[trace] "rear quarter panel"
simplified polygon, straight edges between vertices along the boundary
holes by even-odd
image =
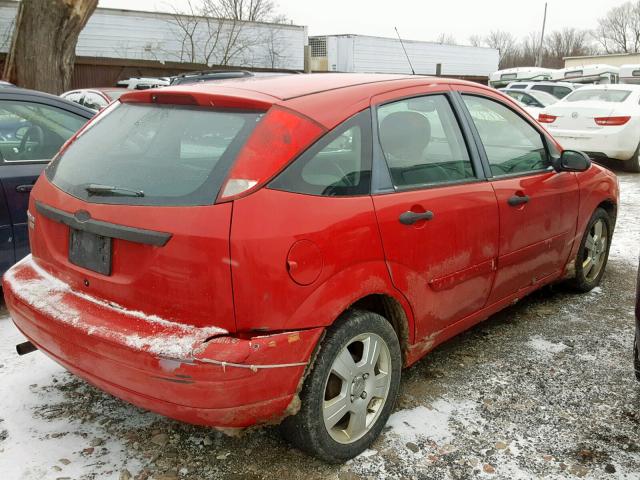
[[[401,304],[408,318],[409,341],[412,341],[413,325],[407,301],[393,287],[386,266],[371,197],[324,197],[305,195],[264,188],[247,197],[234,201],[231,240],[232,273],[236,322],[239,331],[301,329],[331,325],[342,312],[355,302],[366,295],[379,293],[391,295]],[[297,283],[289,273],[292,266],[288,263],[293,245],[307,245],[307,251],[315,252],[305,258],[294,258],[299,264],[292,267],[315,274],[306,275],[306,284]]]

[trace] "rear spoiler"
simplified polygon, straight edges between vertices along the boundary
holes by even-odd
[[[216,87],[214,91],[203,90],[199,91],[182,91],[177,88],[164,88],[132,91],[121,96],[119,100],[123,103],[139,103],[198,106],[212,108],[249,110],[250,111],[267,111],[279,99],[257,92],[220,87]]]

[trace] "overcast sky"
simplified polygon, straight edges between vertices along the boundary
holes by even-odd
[[[508,31],[519,37],[541,29],[545,0],[390,0],[278,0],[279,10],[296,24],[308,26],[310,35],[341,33],[352,33],[383,36],[395,36],[394,26],[397,26],[402,36],[407,39],[424,40],[434,40],[442,33],[451,34],[460,43],[467,43],[469,36],[476,34],[485,35],[492,30],[499,29]],[[548,0],[547,31],[569,27],[591,29],[597,25],[597,19],[603,16],[610,8],[622,4],[626,0]],[[159,11],[170,11],[168,0],[100,0],[98,5],[106,7]],[[171,0],[171,4],[177,7],[186,4],[186,0]]]

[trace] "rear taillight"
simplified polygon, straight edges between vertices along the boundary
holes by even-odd
[[[257,126],[241,150],[228,176],[218,197],[218,202],[229,201],[249,193],[258,188],[280,171],[292,160],[326,131],[322,126],[310,119],[285,108],[276,106],[271,108]]]
[[[611,117],[595,117],[594,120],[597,125],[602,126],[620,126],[626,124],[630,120],[631,116],[613,116]]]
[[[541,113],[540,113],[538,117],[539,124],[540,123],[552,123],[558,118],[557,116]]]

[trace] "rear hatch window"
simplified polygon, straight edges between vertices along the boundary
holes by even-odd
[[[628,90],[614,90],[592,89],[582,89],[574,92],[565,98],[565,101],[569,102],[588,101],[597,101],[619,103],[623,102],[627,99],[631,92]]]
[[[97,203],[140,205],[184,206],[212,204],[236,156],[264,113],[205,109],[198,107],[149,104],[120,104],[84,132],[50,164],[46,171],[47,178],[59,188],[80,200]]]

